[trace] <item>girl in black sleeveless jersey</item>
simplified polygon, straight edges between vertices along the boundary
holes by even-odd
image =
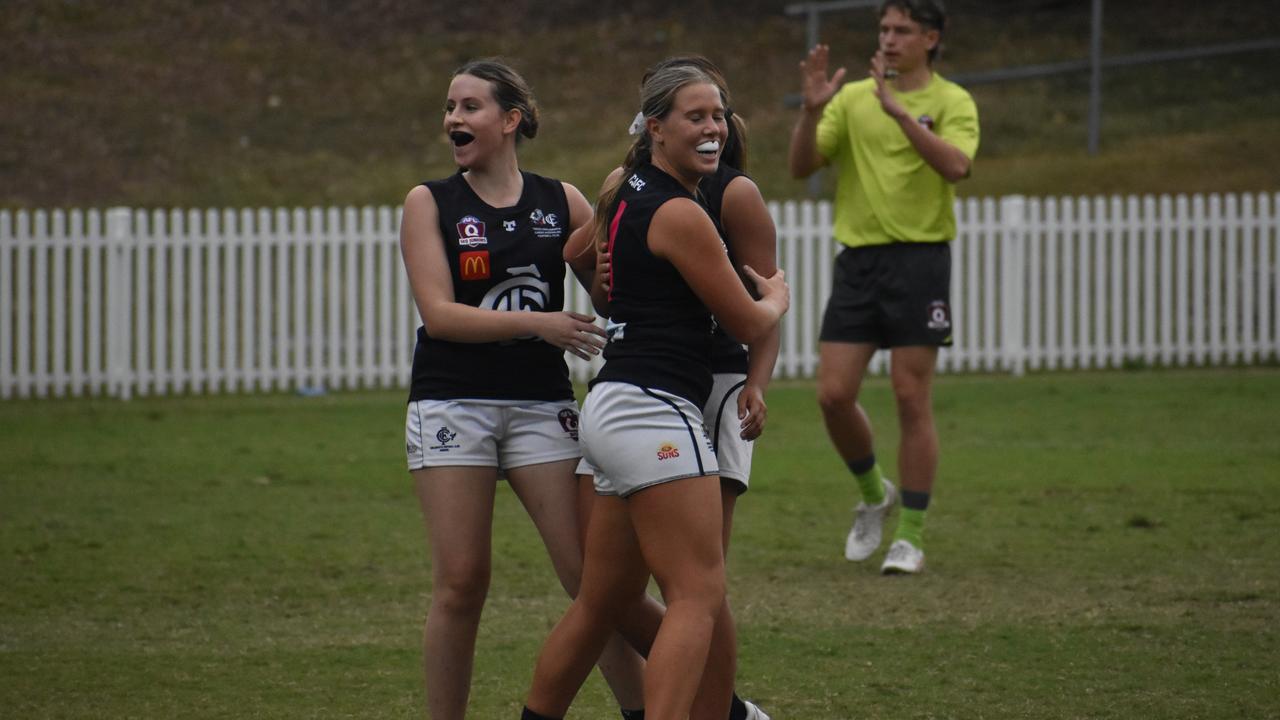
[[[702,410],[720,470],[724,552],[728,554],[734,511],[738,497],[748,489],[754,440],[762,433],[767,412],[763,394],[772,376],[780,346],[777,327],[746,349],[717,324],[712,340],[711,363],[713,375],[713,389]],[[727,136],[716,173],[699,181],[699,198],[725,242],[733,267],[749,266],[768,276],[776,270],[776,234],[771,216],[757,185],[742,170],[745,160],[745,122],[727,109]],[[705,705],[706,717],[725,718],[722,708],[728,703],[728,720],[768,720],[769,716],[757,706],[732,692],[737,664],[737,640],[730,605],[727,599],[716,627],[703,684],[708,690],[695,706],[695,713]],[[595,253],[594,222],[574,232],[565,248],[565,259],[591,293],[598,312],[608,316],[608,253]],[[663,607],[648,602],[635,610],[638,615],[623,622],[629,640],[646,655],[656,630]],[[721,71],[706,57],[690,55],[669,58],[651,68],[645,77],[665,67],[688,65],[700,68],[713,78],[726,100],[729,94]],[[593,469],[585,460],[579,464],[579,486],[591,492]],[[578,688],[560,687],[559,702],[568,702]],[[623,169],[618,167],[605,182],[619,183]]]
[[[415,187],[406,197],[401,230],[402,255],[424,327],[418,329],[406,426],[406,451],[430,538],[433,584],[424,637],[425,675],[429,715],[436,720],[463,720],[466,710],[477,629],[489,582],[492,516],[498,473],[504,475],[534,521],[562,584],[571,595],[577,593],[582,561],[573,470],[578,460],[578,417],[563,353],[568,350],[583,358],[599,352],[603,334],[589,316],[563,311],[563,245],[572,230],[589,222],[593,208],[572,185],[519,170],[516,152],[517,136],[534,137],[538,126],[537,109],[525,80],[498,61],[475,61],[457,70],[450,84],[444,121],[460,173]],[[621,656],[601,661],[613,669],[606,676],[625,709],[641,706],[641,658],[623,647]]]
[[[580,684],[613,628],[642,600],[650,571],[657,581],[668,606],[651,648],[645,672],[645,716],[650,720],[687,719],[699,688],[715,625],[724,602],[723,522],[716,460],[700,412],[711,391],[712,314],[736,337],[752,343],[773,329],[789,302],[781,271],[766,279],[745,267],[762,298],[754,302],[735,274],[710,218],[694,198],[700,178],[715,172],[726,133],[723,97],[713,80],[702,69],[680,66],[661,69],[647,79],[642,90],[644,127],[625,163],[620,183],[606,190],[599,202],[599,231],[605,235],[611,259],[610,326],[604,366],[593,382],[583,410],[581,437],[585,457],[596,467],[597,499],[590,518],[581,593],[543,646],[525,714],[525,718],[561,718],[567,709],[555,687]]]

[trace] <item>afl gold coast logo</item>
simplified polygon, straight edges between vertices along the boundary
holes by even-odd
[[[678,458],[680,455],[678,448],[673,444],[669,442],[663,442],[659,447],[657,451],[657,456],[660,461],[669,459]]]

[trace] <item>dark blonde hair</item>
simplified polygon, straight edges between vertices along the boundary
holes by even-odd
[[[469,75],[489,82],[495,99],[504,112],[514,109],[521,112],[521,120],[518,130],[517,141],[522,136],[532,139],[536,136],[539,125],[539,113],[536,101],[528,84],[522,76],[504,62],[496,58],[485,58],[467,62],[454,72],[453,77],[461,75]]]
[[[671,112],[678,91],[689,85],[707,83],[723,88],[708,72],[694,65],[681,64],[661,66],[646,74],[640,93],[642,115],[646,118],[664,118]],[[599,245],[607,239],[608,227],[607,214],[617,199],[619,189],[631,171],[652,160],[652,141],[646,125],[636,137],[627,154],[622,165],[622,172],[602,190],[596,204],[595,242]],[[721,101],[726,102],[723,89],[721,89]]]
[[[728,126],[728,135],[724,147],[721,152],[720,161],[738,170],[745,170],[747,156],[746,127],[745,119],[733,111],[727,82],[719,68],[709,59],[704,56],[696,54],[688,54],[669,57],[650,67],[644,77],[645,81],[654,73],[661,69],[683,65],[692,66],[704,71],[720,91],[726,110],[726,118]]]

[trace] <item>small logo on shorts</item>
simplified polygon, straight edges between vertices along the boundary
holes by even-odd
[[[663,442],[659,447],[657,451],[657,456],[660,461],[669,459],[678,458],[680,455],[678,448],[669,442]]]
[[[446,426],[442,426],[437,432],[435,436],[439,444],[431,447],[431,450],[439,452],[447,452],[451,449],[456,449],[461,446],[458,444],[451,444],[456,437],[457,433],[452,431]]]
[[[558,414],[558,419],[564,431],[572,440],[577,441],[579,437],[578,429],[579,425],[579,417],[577,412],[571,409],[566,408],[560,410]]]
[[[946,302],[941,300],[935,300],[929,304],[927,326],[929,330],[938,331],[945,331],[950,329],[951,325],[949,308]]]

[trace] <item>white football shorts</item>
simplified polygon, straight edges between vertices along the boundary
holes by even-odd
[[[749,484],[754,442],[741,438],[741,422],[737,415],[737,403],[747,375],[739,373],[716,373],[713,388],[703,412],[704,419],[712,440],[722,479],[731,480],[737,486],[739,495],[747,491]]]
[[[662,391],[619,382],[600,382],[592,388],[584,402],[580,432],[582,455],[595,469],[594,487],[598,494],[626,497],[647,487],[684,478],[718,474],[719,466],[699,408],[684,398]]]
[[[742,439],[740,422],[737,416],[737,403],[747,375],[740,373],[719,373],[714,375],[714,385],[703,412],[704,422],[712,439],[720,476],[737,487],[738,494],[745,493],[749,487],[754,441]],[[575,474],[593,476],[597,471],[584,455],[575,470]]]
[[[409,469],[450,466],[479,466],[496,467],[502,470],[549,462],[579,458],[581,454],[578,441],[578,410],[574,401],[512,403],[464,400],[423,400],[408,403],[406,423],[406,449]]]

